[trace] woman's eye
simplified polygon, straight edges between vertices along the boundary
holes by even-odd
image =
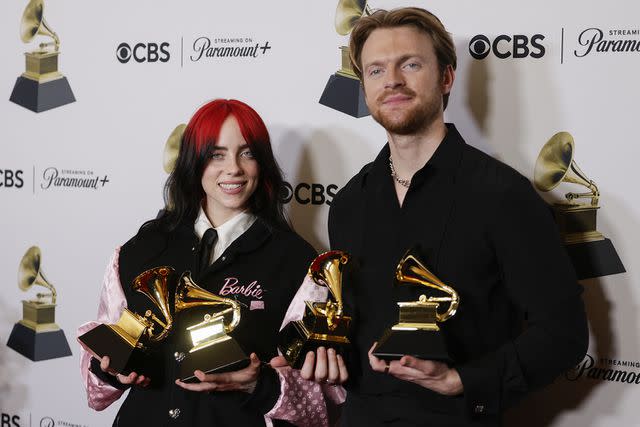
[[[246,150],[242,152],[241,151],[241,156],[245,158],[253,159],[254,157],[254,156],[251,150]]]
[[[222,153],[218,152],[215,152],[211,154],[211,159],[213,159],[218,160],[223,158],[224,157]]]

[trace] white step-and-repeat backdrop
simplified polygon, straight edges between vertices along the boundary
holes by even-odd
[[[78,368],[78,346],[74,332],[80,324],[95,317],[103,270],[115,247],[130,239],[142,222],[155,216],[162,205],[163,157],[166,139],[177,124],[185,123],[200,105],[214,98],[238,98],[253,106],[265,119],[288,184],[287,205],[296,229],[319,250],[327,248],[326,217],[334,194],[385,144],[385,133],[369,116],[355,117],[318,103],[329,77],[340,68],[340,49],[349,39],[337,33],[334,22],[337,0],[312,1],[115,1],[105,2],[44,0],[46,26],[60,38],[59,55],[29,55],[25,71],[25,56],[53,38],[40,34],[25,42],[40,19],[38,1],[12,0],[0,5],[0,36],[3,60],[0,69],[0,114],[4,138],[0,144],[0,284],[0,427],[107,426],[113,421],[118,403],[98,414],[87,407]],[[575,140],[574,159],[600,190],[597,230],[612,243],[594,256],[588,246],[572,247],[582,279],[591,329],[590,349],[582,364],[508,414],[509,426],[637,426],[637,403],[640,399],[640,367],[639,318],[640,200],[637,184],[640,148],[637,141],[640,51],[640,4],[626,1],[511,2],[506,0],[474,1],[368,1],[372,9],[411,5],[423,6],[437,14],[453,34],[458,51],[459,65],[447,115],[471,144],[503,160],[531,179],[540,148],[558,131],[569,131]],[[16,335],[38,337],[38,324],[53,314],[64,335],[57,334],[60,356],[44,360],[20,343],[7,346]],[[56,307],[23,314],[23,302],[49,290],[32,281],[38,270],[57,291]],[[572,184],[563,183],[543,196],[550,201],[564,199],[564,192],[587,190]],[[56,58],[62,79],[46,80],[54,75]]]

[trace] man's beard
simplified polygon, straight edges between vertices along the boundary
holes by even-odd
[[[371,111],[373,118],[385,128],[390,134],[405,135],[417,134],[421,131],[430,127],[441,112],[441,98],[431,97],[425,102],[414,106],[409,109],[404,111],[402,117],[398,118],[391,118],[388,113],[381,112],[381,108],[375,111]],[[415,99],[415,92],[407,88],[405,88],[389,93],[383,93],[376,101],[377,105],[381,105],[384,98],[393,94],[401,94],[410,96]]]

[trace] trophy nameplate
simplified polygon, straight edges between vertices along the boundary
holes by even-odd
[[[577,184],[588,188],[590,192],[580,193],[571,192],[564,194],[568,202],[556,203],[552,206],[556,223],[579,279],[583,279],[620,273],[626,271],[611,241],[597,230],[597,212],[600,207],[599,202],[600,192],[595,182],[587,177],[574,160],[575,144],[573,137],[567,132],[558,132],[543,146],[537,159],[534,172],[534,184],[538,190],[546,192],[553,190],[562,182]],[[577,203],[572,201],[581,198],[591,198],[591,203]]]
[[[241,312],[240,304],[233,299],[221,297],[202,288],[193,281],[189,272],[184,272],[180,278],[176,289],[175,300],[175,313],[188,309],[200,307],[227,307],[212,314],[205,314],[203,321],[185,328],[192,346],[185,352],[176,352],[175,358],[179,365],[179,377],[182,382],[194,382],[198,381],[194,374],[195,369],[207,373],[212,373],[229,371],[241,369],[249,365],[250,360],[236,340],[228,334],[236,328],[240,322]],[[227,315],[231,315],[231,320],[227,322]]]
[[[33,361],[38,361],[68,356],[72,354],[63,330],[55,322],[55,311],[57,295],[55,288],[45,277],[40,267],[41,259],[41,252],[38,247],[34,246],[27,250],[20,263],[18,274],[18,285],[21,290],[26,291],[34,285],[38,285],[49,289],[50,293],[45,294],[37,293],[37,300],[23,300],[23,318],[15,324],[10,335],[7,346]]]
[[[387,329],[378,341],[372,353],[376,357],[385,360],[397,360],[406,355],[412,356],[420,359],[440,361],[449,364],[453,362],[440,329],[439,324],[451,318],[456,313],[459,303],[459,296],[455,290],[441,281],[425,267],[411,249],[403,256],[396,269],[396,284],[410,283],[424,285],[447,295],[445,296],[431,296],[421,295],[418,301],[404,302],[397,303],[399,307],[399,320],[397,324]],[[439,311],[441,303],[449,303],[448,309],[443,312]]]
[[[288,323],[279,333],[278,345],[281,352],[291,366],[297,369],[301,367],[308,351],[314,351],[321,346],[332,348],[339,354],[344,354],[350,343],[348,336],[351,318],[343,313],[342,286],[343,271],[350,258],[347,253],[340,251],[330,251],[320,255],[311,263],[308,274],[316,284],[328,287],[331,297],[325,302],[305,302],[305,311],[302,319]]]
[[[341,46],[341,69],[329,77],[319,101],[323,105],[357,118],[363,117],[370,114],[366,104],[365,97],[360,80],[354,72],[351,65],[349,49],[347,46]],[[365,0],[340,0],[336,8],[335,21],[335,29],[339,35],[348,35],[359,18],[370,13]]]
[[[41,43],[38,50],[25,53],[25,72],[18,77],[9,100],[34,112],[40,112],[68,104],[76,101],[67,79],[58,70],[59,47],[60,41],[56,33],[52,31],[44,19],[44,5],[43,0],[31,0],[25,8],[21,22],[21,38],[24,43],[30,42],[35,36],[40,35],[50,37],[54,41],[47,43]],[[53,51],[49,48],[53,44]]]

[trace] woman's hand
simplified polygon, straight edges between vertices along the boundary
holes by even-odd
[[[306,355],[304,363],[300,370],[302,378],[319,383],[326,383],[335,385],[342,384],[348,380],[348,372],[342,356],[336,353],[333,348],[325,349],[325,347],[319,347],[316,352],[310,351]],[[271,359],[270,364],[273,368],[284,367],[289,365],[283,356],[278,356]]]
[[[255,388],[260,371],[261,363],[259,359],[255,353],[251,353],[249,366],[241,370],[216,374],[206,374],[199,370],[194,371],[195,376],[201,382],[197,383],[186,383],[179,380],[174,381],[176,384],[184,389],[192,391],[202,391],[206,392],[217,391],[240,391],[248,393],[252,393]]]
[[[134,385],[143,387],[147,387],[151,380],[143,375],[139,375],[135,372],[132,372],[128,375],[123,375],[118,373],[109,368],[110,362],[110,357],[105,355],[100,360],[100,367],[102,371],[110,374],[116,377],[119,382],[126,385]]]

